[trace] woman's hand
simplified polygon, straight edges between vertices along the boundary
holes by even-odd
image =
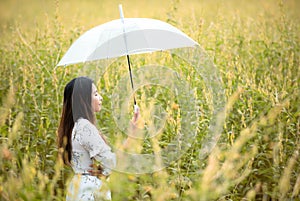
[[[138,106],[139,105],[134,105],[134,115],[132,120],[134,124],[138,121],[140,114],[140,110]]]
[[[140,128],[141,130],[142,126],[141,127],[142,123],[140,117],[140,107],[139,109],[138,105],[134,105],[134,113],[132,118],[130,122],[131,131],[129,132],[132,132],[136,130],[136,128]]]
[[[103,170],[102,166],[100,165],[95,164],[91,164],[90,167],[93,169],[87,171],[93,176],[102,177],[106,176],[102,174]]]

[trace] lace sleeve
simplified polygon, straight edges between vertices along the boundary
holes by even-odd
[[[103,174],[108,176],[111,172],[111,168],[112,170],[116,165],[116,154],[112,153],[111,149],[106,143],[100,135],[98,130],[94,125],[89,122],[84,125],[82,134],[81,139],[81,143],[84,148],[89,152],[90,158],[94,158],[96,160],[100,162],[103,167]]]

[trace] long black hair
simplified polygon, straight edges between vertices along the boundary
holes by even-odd
[[[65,86],[64,93],[63,106],[60,124],[58,128],[58,134],[57,139],[58,143],[59,153],[63,160],[66,165],[71,165],[70,160],[71,162],[72,156],[72,145],[71,140],[72,130],[76,121],[80,118],[88,119],[91,123],[95,124],[95,116],[92,107],[92,88],[93,80],[87,77],[79,77],[72,80]]]

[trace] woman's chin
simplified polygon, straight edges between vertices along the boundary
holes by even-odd
[[[99,107],[99,108],[95,110],[95,114],[96,113],[101,111],[101,107]]]

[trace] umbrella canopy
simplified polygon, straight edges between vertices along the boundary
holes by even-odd
[[[123,19],[114,20],[90,29],[78,38],[72,45],[60,61],[57,66],[68,65],[77,63],[103,59],[113,58],[127,55],[151,52],[156,51],[174,49],[174,48],[191,47],[198,45],[198,43],[196,42],[181,31],[173,26],[169,24],[159,20],[144,18],[121,18]]]

